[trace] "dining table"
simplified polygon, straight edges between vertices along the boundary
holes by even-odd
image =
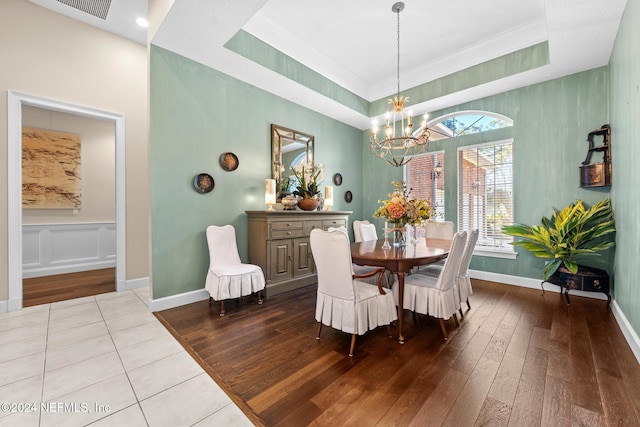
[[[403,318],[403,305],[405,276],[415,267],[435,263],[447,257],[451,246],[451,240],[427,238],[419,238],[410,242],[404,247],[392,246],[386,249],[385,239],[383,239],[352,243],[350,247],[352,260],[354,264],[371,266],[382,267],[397,275],[398,287],[398,338],[401,345],[405,340],[402,332]]]

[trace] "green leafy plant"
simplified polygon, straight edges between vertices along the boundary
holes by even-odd
[[[315,198],[316,195],[320,193],[319,186],[323,180],[322,172],[324,167],[324,165],[320,163],[318,164],[309,163],[305,164],[301,164],[293,168],[292,170],[296,183],[296,187],[292,194],[304,198]]]
[[[522,239],[511,243],[530,251],[537,257],[550,260],[546,265],[544,271],[544,280],[548,280],[562,265],[573,274],[577,273],[578,269],[577,257],[582,262],[586,262],[590,259],[599,257],[601,252],[616,245],[611,236],[615,231],[614,216],[610,199],[606,199],[595,204],[590,209],[585,209],[582,201],[578,200],[559,211],[555,209],[551,218],[542,217],[541,224],[530,226],[516,223],[502,228],[502,232]]]

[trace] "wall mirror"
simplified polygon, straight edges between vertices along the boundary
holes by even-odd
[[[314,136],[273,124],[271,125],[272,163],[272,179],[276,179],[277,199],[279,201],[295,189],[294,184],[291,179],[293,175],[292,168],[298,165],[308,163],[313,163]]]

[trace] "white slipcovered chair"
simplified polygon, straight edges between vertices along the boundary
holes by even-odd
[[[206,234],[210,259],[210,263],[205,282],[205,288],[210,294],[209,303],[212,299],[221,303],[220,316],[224,316],[225,312],[224,300],[237,298],[255,293],[258,295],[258,304],[262,304],[261,292],[265,287],[265,279],[262,269],[256,265],[242,263],[237,249],[235,229],[232,225],[206,227]]]
[[[363,266],[352,263],[352,270],[353,274],[360,276],[368,276],[372,271],[376,271],[380,269],[380,267],[370,266]],[[345,226],[340,226],[338,227],[329,227],[327,231],[331,232],[338,231],[343,233],[348,239],[348,232]],[[367,277],[365,281],[372,284],[377,284],[377,278],[373,276]]]
[[[377,232],[376,228],[374,224],[369,223],[367,224],[362,224],[360,227],[360,231],[362,239],[362,241],[371,241],[376,240],[378,239]]]
[[[386,325],[390,337],[390,323],[397,319],[397,312],[391,290],[382,287],[379,280],[376,286],[357,280],[360,276],[353,274],[349,240],[345,233],[335,231],[331,232],[315,229],[310,232],[310,242],[317,272],[318,285],[315,318],[319,323],[318,334],[316,339],[320,339],[322,324],[352,334],[349,356],[353,356],[357,336],[374,329],[379,326]],[[369,274],[381,276],[384,269],[379,269]]]
[[[429,221],[424,224],[426,238],[433,238],[451,240],[453,237],[455,230],[455,224],[451,221]]]
[[[371,223],[367,220],[356,220],[353,222],[353,226],[355,242],[358,243],[363,241],[361,231],[361,226],[364,224],[369,224]]]
[[[475,228],[468,236],[462,257],[461,264],[457,277],[457,283],[460,299],[460,314],[463,319],[464,315],[462,309],[462,302],[466,302],[468,309],[470,309],[469,297],[473,292],[469,272],[469,267],[478,238],[479,230]],[[442,267],[437,265],[433,265],[419,271],[421,274],[425,274],[437,277],[440,274]]]
[[[459,326],[456,314],[460,307],[459,293],[457,287],[457,278],[467,237],[466,231],[454,235],[450,252],[440,273],[437,278],[429,275],[419,274],[410,275],[405,277],[403,307],[414,312],[431,316],[439,319],[444,338],[448,340],[448,334],[444,321],[453,316],[456,326]],[[392,287],[395,301],[399,299],[398,281],[395,281]]]

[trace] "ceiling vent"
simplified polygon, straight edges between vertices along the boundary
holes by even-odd
[[[106,20],[107,15],[111,4],[111,0],[56,0],[59,2],[104,20]]]

